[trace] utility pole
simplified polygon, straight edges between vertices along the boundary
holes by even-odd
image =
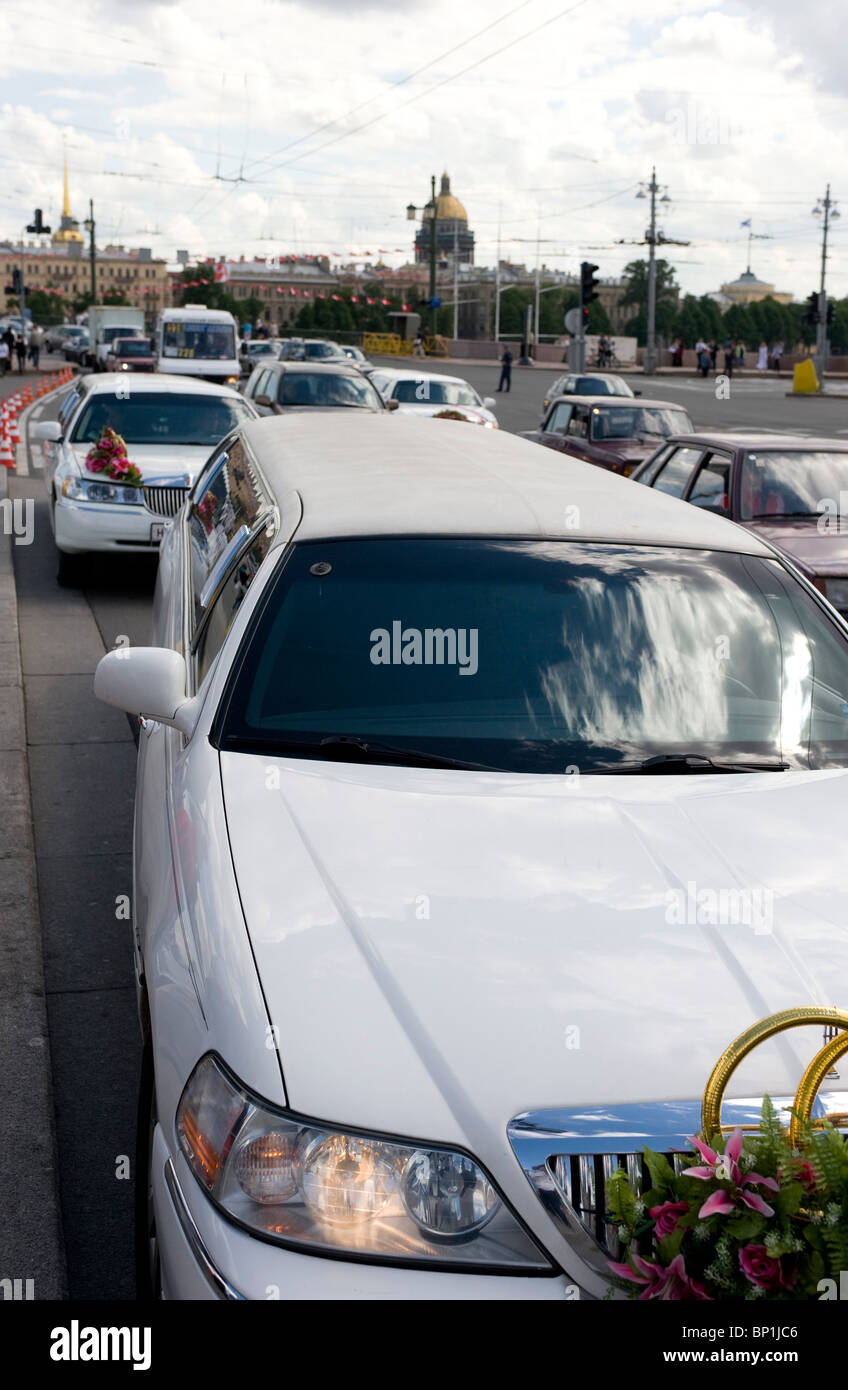
[[[454,219],[454,274],[453,295],[454,301],[453,324],[453,339],[458,340],[458,229],[456,221]]]
[[[657,195],[661,193],[659,200],[662,204],[671,202],[667,189],[657,183],[655,167],[652,172],[650,183],[641,185],[636,197],[643,198],[650,196],[650,223],[645,235],[643,244],[647,244],[649,249],[647,300],[647,319],[646,348],[643,369],[646,374],[652,373],[656,366],[656,244],[671,245],[688,245],[688,242],[666,238],[657,228]]]
[[[813,211],[813,215],[822,217],[822,242],[820,287],[818,299],[818,315],[816,329],[816,345],[815,362],[817,374],[820,380],[827,369],[829,354],[827,312],[826,277],[827,245],[830,220],[840,217],[840,213],[830,195],[830,187],[828,183],[824,200],[819,200]]]
[[[501,220],[502,204],[499,204],[496,271],[495,282],[495,318],[494,333],[495,341],[498,343],[500,334],[500,272],[501,250]]]
[[[437,227],[436,176],[431,175],[431,212],[430,245],[430,273],[429,277],[430,291],[430,317],[431,337],[435,339],[437,323],[437,309],[434,303],[436,296],[436,263]]]
[[[538,345],[539,339],[540,305],[540,220],[537,215],[536,259],[535,274],[535,299],[534,322],[534,335],[536,344]]]
[[[656,259],[655,255],[656,233],[656,195],[658,191],[655,168],[653,168],[649,187],[651,204],[650,213],[648,284],[647,323],[646,354],[644,371],[649,374],[653,372],[655,364],[655,329],[656,307]]]
[[[91,301],[94,305],[97,301],[96,280],[95,224],[93,208],[93,200],[90,199],[90,215],[85,224],[90,236],[89,254],[90,258],[90,283]]]

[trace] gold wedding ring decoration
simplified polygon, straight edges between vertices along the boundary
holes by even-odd
[[[707,1082],[702,1101],[702,1130],[707,1142],[716,1134],[734,1128],[721,1125],[721,1106],[732,1074],[747,1055],[763,1042],[782,1032],[796,1027],[819,1024],[844,1030],[829,1040],[814,1057],[804,1072],[795,1095],[789,1129],[790,1141],[796,1148],[801,1141],[802,1130],[811,1122],[813,1104],[819,1088],[836,1061],[848,1052],[848,1011],[820,1006],[789,1008],[766,1017],[753,1025],[735,1039],[722,1053]],[[832,1122],[846,1122],[848,1116],[830,1116]]]

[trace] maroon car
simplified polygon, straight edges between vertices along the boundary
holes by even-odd
[[[575,395],[553,398],[539,430],[521,433],[523,437],[617,473],[627,476],[656,450],[659,441],[692,429],[693,425],[685,409],[668,401],[635,399],[605,395]]]
[[[848,617],[848,440],[742,432],[681,434],[666,442],[633,475],[633,480],[728,517],[768,540],[788,557],[844,616]]]
[[[106,360],[106,371],[115,371],[154,372],[156,364],[151,339],[142,337],[129,337],[125,338],[116,338],[113,342]]]

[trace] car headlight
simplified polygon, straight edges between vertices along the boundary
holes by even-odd
[[[143,504],[142,488],[135,486],[129,486],[107,480],[85,478],[75,474],[69,474],[62,480],[61,489],[63,496],[76,501],[87,501],[101,503],[110,503]]]
[[[551,1264],[502,1199],[488,1175],[470,1155],[438,1145],[425,1145],[333,1127],[276,1109],[246,1091],[218,1059],[208,1054],[198,1063],[182,1095],[177,1112],[177,1135],[185,1158],[205,1192],[229,1218],[266,1239],[315,1253],[337,1253],[410,1263],[542,1273],[553,1273]]]
[[[833,606],[840,610],[848,609],[848,578],[839,578],[833,579],[827,578],[824,582],[826,597]]]

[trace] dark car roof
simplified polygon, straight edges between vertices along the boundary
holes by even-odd
[[[557,395],[551,399],[550,404],[552,406],[561,402],[573,403],[585,406],[603,406],[609,408],[615,408],[630,409],[648,407],[670,409],[687,413],[686,407],[678,403],[666,400],[640,397],[635,398],[604,394],[598,395],[587,395],[574,393]]]
[[[711,445],[740,449],[808,451],[812,449],[848,452],[848,438],[805,436],[739,430],[735,431],[723,431],[682,433],[669,436],[663,443],[685,444],[704,448]],[[640,400],[640,404],[647,403]]]

